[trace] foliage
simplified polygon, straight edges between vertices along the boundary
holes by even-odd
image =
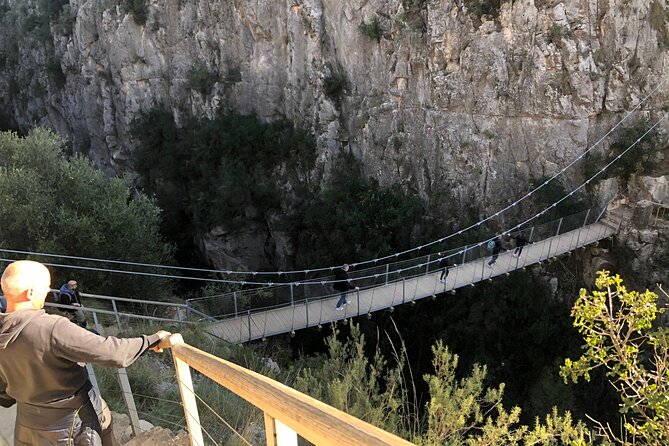
[[[174,371],[174,367],[169,350],[162,354],[146,353],[127,369],[127,374],[140,417],[156,425],[176,431],[185,428],[184,413]],[[245,433],[249,428],[262,426],[262,413],[252,405],[203,375],[194,372],[193,384],[198,400],[198,410],[201,424],[216,444],[234,444],[237,439],[234,431]],[[263,374],[273,376],[262,359],[252,348],[232,346],[208,336],[202,326],[179,326],[180,332],[187,343],[216,356],[226,359]],[[102,395],[115,412],[126,412],[115,369],[100,367],[95,367],[95,372]],[[135,336],[156,332],[159,328],[170,329],[165,327],[139,323],[126,326],[119,336]],[[223,417],[230,427],[221,422],[218,413]]]
[[[534,203],[537,209],[547,209],[555,203],[559,201],[561,202],[543,214],[543,221],[569,216],[588,208],[588,198],[582,190],[573,195],[568,196],[569,192],[562,183],[560,179],[553,179],[534,193]],[[552,177],[544,176],[532,181],[531,189],[533,190],[547,181]]]
[[[477,17],[480,18],[484,15],[488,15],[494,18],[498,17],[500,12],[501,4],[510,0],[463,0],[463,4],[467,7],[469,11]]]
[[[648,18],[650,26],[656,31],[659,46],[661,49],[665,49],[669,48],[669,29],[666,24],[669,20],[669,11],[667,11],[661,2],[657,0],[653,0],[650,5]]]
[[[358,29],[360,33],[370,38],[379,42],[382,35],[382,31],[378,17],[374,17],[370,22],[365,22],[364,20],[359,24]]]
[[[268,124],[260,122],[257,117],[223,113],[212,120],[185,120],[183,128],[177,128],[171,113],[165,110],[155,109],[134,123],[132,131],[140,143],[135,155],[135,169],[144,179],[144,190],[155,196],[165,213],[164,234],[185,250],[190,245],[196,228],[220,226],[232,231],[252,222],[270,222],[292,235],[298,255],[296,263],[304,266],[350,261],[410,246],[417,223],[423,222],[425,211],[419,199],[396,185],[384,189],[375,180],[363,178],[358,164],[351,158],[337,158],[332,176],[337,181],[320,193],[308,182],[315,160],[315,145],[311,136],[282,119]]]
[[[338,104],[341,98],[341,96],[346,87],[346,77],[344,73],[340,72],[333,72],[324,78],[323,85],[324,91],[327,97],[331,99]]]
[[[195,227],[205,228],[221,225],[229,229],[237,229],[251,221],[261,221],[299,197],[300,191],[307,188],[308,173],[315,160],[315,145],[311,136],[284,119],[265,124],[253,115],[246,116],[223,112],[210,120],[185,119],[183,127],[178,129],[171,113],[163,109],[154,109],[134,122],[131,131],[140,143],[135,156],[135,168],[144,180],[144,190],[155,195],[161,207],[166,212],[164,234],[179,244],[181,249],[189,249]]]
[[[669,331],[666,327],[654,328],[653,322],[664,310],[657,307],[657,294],[647,290],[642,293],[627,290],[619,276],[610,276],[609,271],[599,271],[595,284],[596,290],[589,292],[582,288],[572,311],[575,326],[584,337],[583,353],[578,360],[566,359],[560,373],[566,381],[570,379],[575,383],[581,377],[589,382],[591,370],[602,367],[621,398],[621,412],[624,416],[624,428],[639,443],[652,445],[669,443]],[[608,438],[621,442],[610,429],[601,427]]]
[[[133,19],[136,24],[141,26],[146,24],[148,17],[148,6],[146,0],[124,0],[124,7],[126,11],[132,15]]]
[[[187,74],[188,88],[195,90],[204,95],[210,95],[215,84],[221,80],[217,72],[211,71],[205,64],[199,64],[199,65],[192,67]]]
[[[337,329],[326,341],[328,349],[327,357],[318,361],[310,360],[296,377],[294,385],[296,389],[347,413],[395,434],[407,435],[407,390],[403,380],[404,354],[396,356],[397,362],[390,367],[376,348],[371,352],[366,352],[365,340],[357,324],[351,323],[350,335],[344,342],[337,339]]]
[[[2,244],[11,249],[158,264],[171,262],[171,247],[163,242],[159,234],[160,212],[154,202],[142,195],[132,195],[126,180],[118,178],[108,178],[83,157],[76,156],[68,160],[63,155],[64,141],[52,132],[37,128],[22,138],[11,132],[0,133],[0,194],[2,201],[0,212],[0,227],[2,231]],[[141,278],[90,271],[79,271],[77,278],[84,291],[109,289],[116,295],[157,299],[170,292],[165,279]],[[53,279],[55,287],[72,276],[71,269],[57,270]],[[54,263],[53,259],[37,259]],[[105,267],[98,264],[89,266]]]
[[[658,163],[657,156],[660,147],[656,130],[649,131],[651,126],[647,120],[641,120],[633,125],[620,130],[615,141],[610,144],[611,160],[616,157],[620,156],[607,170],[601,178],[620,177],[627,180],[631,175],[639,172],[646,173],[651,173]],[[623,155],[623,152],[632,146],[628,152]]]
[[[471,374],[460,380],[455,379],[458,365],[458,356],[453,353],[439,340],[432,348],[435,374],[424,376],[429,385],[430,400],[427,406],[427,429],[418,443],[425,446],[450,445],[479,445],[542,444],[554,444],[585,445],[589,436],[583,423],[574,424],[568,411],[561,417],[555,407],[547,417],[545,426],[537,418],[533,429],[519,423],[521,409],[514,406],[509,412],[501,405],[504,392],[504,384],[499,384],[497,388],[485,388],[484,384],[487,373],[486,366],[474,365]]]
[[[546,36],[547,42],[550,43],[559,44],[562,38],[570,38],[573,34],[572,30],[569,27],[555,23],[547,30]]]
[[[425,214],[421,201],[416,196],[406,192],[397,184],[383,189],[376,180],[364,178],[361,174],[357,162],[351,158],[341,157],[337,162],[332,176],[338,180],[304,207],[301,221],[295,222],[297,230],[296,245],[298,256],[296,262],[300,265],[318,265],[334,261],[338,263],[350,262],[365,258],[371,258],[407,247],[411,244],[414,226],[423,219]]]

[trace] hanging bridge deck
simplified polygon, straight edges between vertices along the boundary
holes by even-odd
[[[266,337],[324,324],[385,309],[451,291],[502,275],[566,253],[593,243],[611,236],[617,232],[616,226],[600,220],[592,224],[526,245],[519,257],[513,257],[513,250],[500,252],[498,259],[492,268],[487,266],[492,256],[482,257],[450,268],[447,284],[442,284],[439,279],[441,270],[413,277],[402,279],[383,285],[352,291],[348,295],[351,303],[344,307],[344,311],[334,310],[339,297],[339,293],[318,299],[310,299],[280,307],[252,312],[211,324],[208,328],[209,332],[232,343],[242,343]]]

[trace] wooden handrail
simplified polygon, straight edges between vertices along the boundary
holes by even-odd
[[[350,445],[354,446],[399,445],[408,446],[412,443],[345,413],[298,391],[267,377],[217,357],[184,343],[180,335],[176,334],[170,337],[174,356],[263,411],[265,415],[278,420],[315,445],[332,446]]]

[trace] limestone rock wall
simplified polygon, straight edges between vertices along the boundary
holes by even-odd
[[[335,153],[348,149],[363,161],[367,174],[378,178],[382,184],[403,183],[426,199],[448,199],[450,212],[457,214],[473,202],[493,210],[527,189],[528,180],[551,174],[583,152],[649,93],[654,92],[629,121],[644,117],[657,119],[669,104],[669,7],[666,0],[520,0],[499,2],[478,0],[289,0],[281,2],[254,0],[147,0],[147,22],[139,26],[123,2],[115,0],[70,0],[68,13],[60,16],[67,26],[51,25],[46,41],[24,36],[16,45],[16,59],[0,69],[0,106],[6,117],[23,130],[37,124],[53,127],[110,173],[127,170],[134,143],[128,134],[129,125],[141,112],[162,104],[177,115],[212,116],[220,106],[269,119],[286,116],[313,130],[318,142],[321,166],[327,167]],[[0,0],[6,11],[24,4],[24,19],[34,8],[35,0]],[[327,82],[338,76],[345,80],[342,90],[326,93]],[[577,168],[564,178],[567,183],[579,182],[583,174]],[[13,54],[8,42],[0,43],[4,54]],[[481,8],[501,2],[500,8]]]

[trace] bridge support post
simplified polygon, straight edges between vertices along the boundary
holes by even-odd
[[[552,246],[553,238],[556,238],[559,234],[559,233],[563,219],[564,218],[560,218],[557,228],[555,236],[550,238],[549,243],[548,252],[546,258],[546,259],[550,259],[551,257]]]
[[[385,279],[385,285],[387,285],[389,280],[389,264],[386,264]]]
[[[247,310],[247,316],[248,338],[248,342],[249,340],[250,342],[252,333],[251,328],[251,314],[250,310],[251,309]]]
[[[402,302],[404,305],[405,301],[405,278],[403,278],[402,281]]]
[[[238,304],[237,293],[235,290],[233,293],[234,309],[235,313],[235,317],[238,317]]]
[[[305,328],[308,328],[309,326],[309,311],[308,302],[308,298],[305,298],[305,307],[306,321]]]
[[[429,254],[428,253],[426,265],[425,275],[427,275],[429,274],[429,270],[431,255]]]
[[[294,288],[293,283],[290,283],[290,290],[291,302],[291,306],[294,306]]]
[[[591,211],[589,208],[584,219],[583,225],[579,228],[576,244],[575,248],[578,248],[580,246],[579,241],[580,243],[580,238],[582,229],[587,225],[588,218]]]

